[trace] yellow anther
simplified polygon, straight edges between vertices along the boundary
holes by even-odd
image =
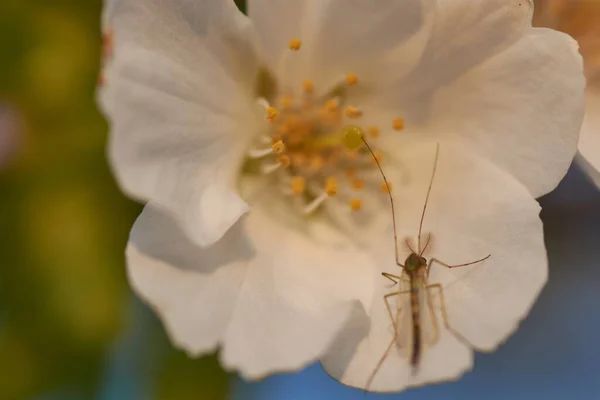
[[[291,185],[292,193],[297,196],[301,195],[304,193],[305,189],[305,180],[304,178],[300,176],[295,176],[297,177],[292,178]]]
[[[308,79],[303,82],[303,88],[304,92],[308,93],[312,93],[314,90],[314,84],[312,80],[308,80]]]
[[[359,211],[362,207],[362,201],[359,199],[351,199],[349,203],[350,207],[353,211]]]
[[[381,191],[384,193],[391,193],[392,188],[392,184],[388,182],[386,185],[386,182],[382,182],[381,185]]]
[[[277,157],[277,162],[286,168],[290,166],[291,165],[291,161],[289,156],[285,154],[282,154]]]
[[[375,138],[379,137],[380,133],[380,128],[377,126],[372,126],[368,128],[368,132],[371,137]]]
[[[294,51],[298,51],[301,47],[302,46],[302,42],[298,39],[294,38],[289,41],[289,49]]]
[[[346,75],[346,83],[350,86],[356,85],[358,82],[358,78],[356,74],[351,73]]]
[[[363,144],[364,131],[359,127],[354,125],[350,125],[343,128],[342,131],[343,136],[342,138],[342,142],[345,147],[350,150],[356,150],[362,146]]]
[[[365,183],[364,181],[359,179],[355,179],[354,181],[353,179],[352,186],[354,190],[361,191],[363,188],[364,190]]]
[[[271,106],[266,109],[266,119],[272,122],[279,116],[279,110],[274,107]]]
[[[282,140],[279,140],[272,144],[272,149],[274,153],[278,154],[282,154],[285,150],[286,149],[285,145]]]
[[[346,168],[345,174],[346,178],[351,179],[355,178],[356,172],[354,169],[350,168],[348,168],[347,170]]]
[[[393,120],[392,125],[393,129],[397,131],[400,131],[404,129],[405,123],[403,118],[397,118]]]
[[[333,196],[337,194],[337,181],[334,177],[330,177],[326,179],[325,184],[325,192],[326,192],[328,196]]]
[[[288,95],[285,95],[281,97],[281,105],[283,109],[288,109],[293,106],[293,101],[292,97]]]
[[[338,109],[338,101],[335,99],[330,99],[325,102],[325,106],[326,111],[331,112],[336,112]]]
[[[319,170],[324,166],[325,162],[324,158],[322,156],[318,155],[313,155],[310,159],[310,168],[315,171]]]
[[[346,116],[350,118],[360,118],[363,114],[363,112],[361,110],[354,106],[348,106],[344,111]]]

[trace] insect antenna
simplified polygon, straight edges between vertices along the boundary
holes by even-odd
[[[426,197],[420,221],[418,236],[418,247],[419,255],[423,255],[422,254],[427,246],[427,245],[422,250],[421,245],[421,240],[423,223],[431,191],[434,179],[436,173],[439,155],[439,150],[440,144],[439,146],[439,142],[436,147],[436,151],[433,168],[432,174],[430,180]]]
[[[361,135],[361,139],[370,153],[377,166],[386,186],[387,191],[390,202],[393,221],[393,229],[395,252],[396,264],[401,267],[404,267],[400,262],[399,255],[397,235],[396,219],[395,214],[395,210],[393,198],[391,192],[391,187],[388,182],[384,172],[378,159],[373,151],[365,139]]]

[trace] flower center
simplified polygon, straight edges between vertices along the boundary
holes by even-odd
[[[374,156],[380,164],[384,162],[383,153],[377,149],[377,140],[382,132],[379,126],[362,126],[363,111],[356,105],[347,103],[348,92],[359,83],[359,76],[349,72],[327,95],[321,95],[311,80],[302,81],[302,93],[295,96],[291,93],[278,93],[259,98],[258,102],[264,107],[269,127],[248,152],[249,163],[258,164],[258,172],[272,178],[284,194],[293,199],[293,203],[304,214],[314,213],[328,199],[343,203],[353,211],[360,211],[363,206],[362,192],[376,179],[375,185],[383,194],[388,193],[378,174],[370,174],[377,167],[373,156],[363,145],[362,136],[368,134]],[[404,129],[404,119],[396,118],[388,127],[399,132]],[[290,51],[299,51],[302,42],[294,38],[289,45]]]

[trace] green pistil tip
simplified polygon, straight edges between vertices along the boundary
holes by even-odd
[[[363,145],[363,138],[365,135],[364,131],[359,127],[354,125],[350,125],[343,128],[342,131],[343,135],[342,140],[343,145],[348,149],[352,151],[356,150]]]

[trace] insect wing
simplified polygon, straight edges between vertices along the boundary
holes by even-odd
[[[391,337],[395,337],[395,348],[401,353],[403,357],[407,356],[411,343],[411,329],[412,325],[411,318],[410,285],[407,280],[403,279],[394,287],[393,296],[388,297],[388,304],[391,315],[390,325],[389,330]]]
[[[436,306],[436,298],[439,303],[439,296],[435,296],[436,291],[429,288],[424,283],[419,290],[419,302],[421,325],[421,334],[423,346],[428,347],[433,346],[437,341],[439,337],[439,320],[437,316],[437,312],[440,306]]]

